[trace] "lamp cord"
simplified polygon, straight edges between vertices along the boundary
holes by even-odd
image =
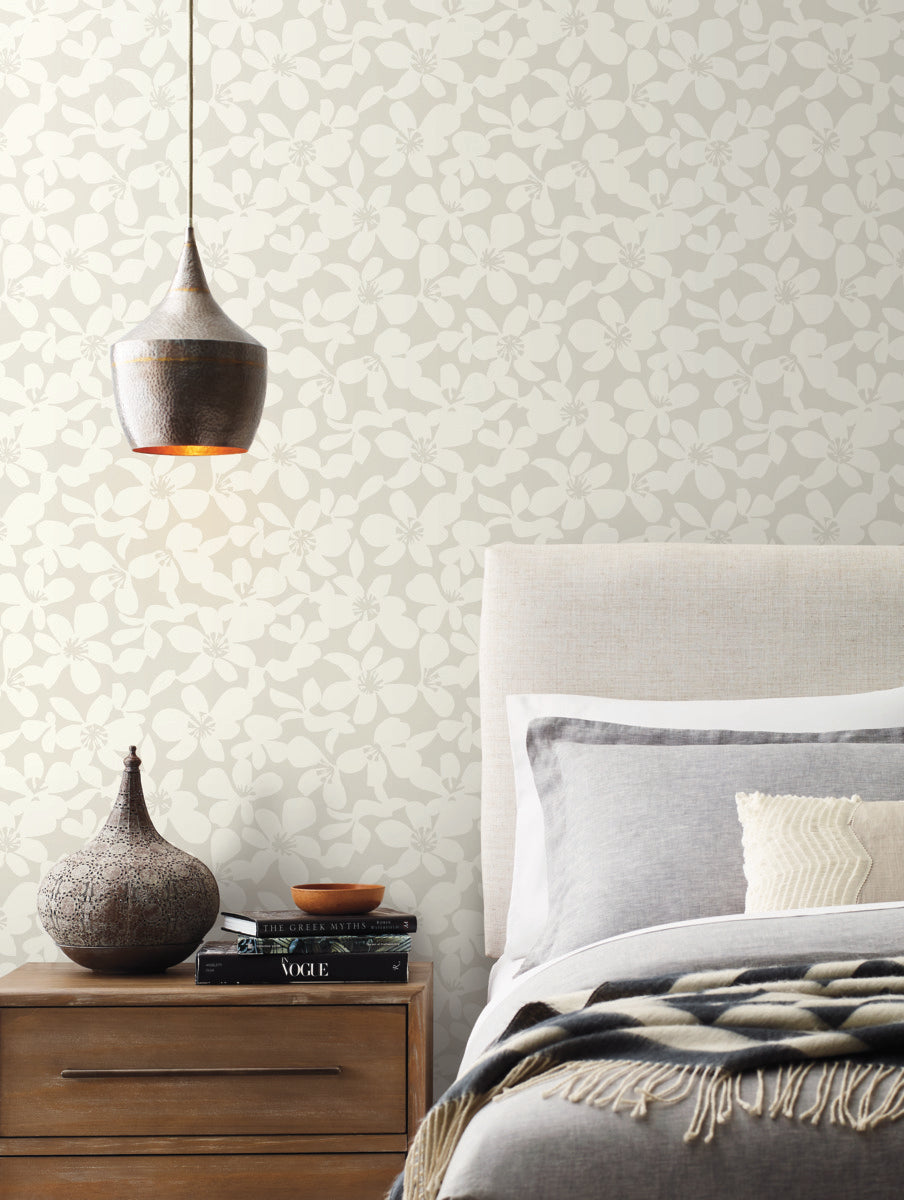
[[[193,216],[193,94],[194,90],[193,71],[193,20],[194,0],[188,0],[188,15],[189,19],[188,42],[188,201],[188,227],[192,228]]]

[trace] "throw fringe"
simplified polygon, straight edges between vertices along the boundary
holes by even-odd
[[[773,1075],[769,1097],[769,1073],[763,1069],[747,1073],[730,1073],[720,1066],[693,1066],[629,1060],[567,1062],[543,1074],[543,1098],[556,1097],[617,1113],[624,1111],[637,1120],[646,1116],[651,1105],[670,1107],[686,1101],[694,1105],[684,1141],[711,1143],[719,1126],[727,1124],[737,1109],[753,1117],[785,1118],[818,1125],[827,1113],[829,1123],[863,1132],[904,1117],[904,1069],[873,1063],[808,1062],[780,1067]],[[507,1081],[495,1098],[537,1085],[534,1078]],[[812,1075],[816,1080],[815,1098],[808,1108],[800,1112],[803,1087]],[[755,1090],[751,1101],[741,1093],[750,1079]]]
[[[404,1171],[403,1200],[435,1200],[454,1152],[463,1133],[473,1116],[490,1102],[495,1092],[485,1093],[467,1093],[439,1103],[430,1110],[419,1127],[406,1159]],[[501,1090],[510,1091],[544,1071],[549,1063],[548,1056],[535,1054],[520,1061],[498,1085]]]

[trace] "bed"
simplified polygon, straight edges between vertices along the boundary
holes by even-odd
[[[556,997],[579,997],[603,983],[788,964],[873,960],[904,972],[904,890],[904,858],[893,856],[890,877],[870,899],[860,883],[856,902],[745,913],[738,812],[720,812],[701,839],[699,801],[682,803],[682,779],[698,780],[707,796],[726,771],[747,785],[777,789],[790,779],[793,799],[823,790],[895,822],[904,793],[904,690],[904,548],[631,545],[541,547],[506,545],[487,550],[480,655],[483,763],[482,848],[487,953],[496,959],[487,1003],[465,1052],[460,1080],[479,1069],[504,1031],[526,1026],[522,1013],[556,1014]],[[713,1138],[688,1140],[686,1105],[651,1104],[641,1116],[543,1093],[543,1079],[508,1088],[462,1123],[434,1194],[442,1200],[509,1200],[566,1195],[572,1200],[611,1195],[633,1200],[680,1196],[752,1200],[767,1196],[878,1198],[898,1194],[904,1125],[889,1099],[891,1118],[862,1133],[844,1121],[801,1122],[796,1115],[819,1107],[825,1075],[802,1071],[787,1117],[769,1120],[767,1099],[779,1068],[766,1068],[766,1115],[734,1119]],[[543,794],[542,755],[564,727],[569,746],[558,757],[558,809],[542,798],[540,835],[527,825],[538,816],[519,794],[516,846],[516,778],[531,770]],[[623,820],[581,809],[587,780],[602,793],[611,788],[623,804]],[[527,728],[528,762],[512,761],[508,720]],[[602,727],[634,730],[628,741],[595,742]],[[718,731],[675,743],[670,730],[682,726]],[[657,838],[641,901],[630,897],[651,861],[644,838]],[[650,761],[671,775],[668,787],[648,775]],[[904,1042],[887,1053],[888,1073],[900,1062]],[[558,698],[605,697],[600,707]],[[424,1143],[415,1158],[426,1163],[432,1148]],[[659,727],[655,746],[641,732]]]

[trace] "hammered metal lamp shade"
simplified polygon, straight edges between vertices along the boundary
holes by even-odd
[[[251,446],[261,417],[266,388],[267,351],[263,345],[232,321],[214,300],[207,285],[192,228],[188,226],[184,248],[169,292],[150,316],[111,348],[114,392],[120,422],[134,452],[174,455],[204,455],[242,453]]]

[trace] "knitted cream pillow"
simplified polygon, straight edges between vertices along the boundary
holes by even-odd
[[[859,795],[837,798],[738,792],[735,797],[743,832],[744,871],[748,886],[744,912],[753,913],[863,903],[904,900],[904,803],[893,801],[863,802]]]

